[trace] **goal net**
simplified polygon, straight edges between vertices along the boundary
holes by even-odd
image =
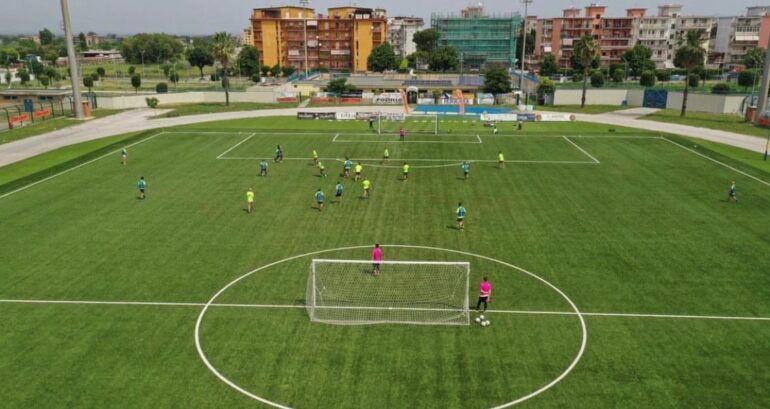
[[[432,114],[415,114],[391,113],[387,114],[383,113],[378,116],[378,133],[383,134],[399,134],[401,127],[409,134],[431,134],[436,135],[439,133],[438,120],[438,115]]]
[[[392,323],[438,325],[469,325],[469,282],[470,266],[468,262],[437,262],[381,261],[379,277],[372,276],[372,261],[313,259],[310,267],[306,296],[306,307],[311,321],[338,324],[358,325],[365,324]]]

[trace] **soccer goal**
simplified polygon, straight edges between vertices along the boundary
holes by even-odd
[[[470,264],[466,262],[384,261],[380,263],[380,274],[376,277],[372,275],[372,261],[313,259],[308,278],[306,296],[306,307],[311,321],[324,323],[353,325],[391,323],[434,325],[469,325],[469,288]]]
[[[378,116],[378,134],[399,134],[401,127],[409,134],[430,134],[437,135],[439,132],[439,126],[438,115],[432,114],[413,114],[393,113],[387,114],[383,113]]]

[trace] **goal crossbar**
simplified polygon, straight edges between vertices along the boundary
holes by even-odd
[[[334,324],[355,325],[389,323],[432,325],[468,325],[470,320],[469,313],[469,286],[470,262],[460,262],[403,261],[395,260],[381,261],[363,260],[312,259],[306,291],[306,308],[311,321]],[[378,274],[374,274],[375,267]]]

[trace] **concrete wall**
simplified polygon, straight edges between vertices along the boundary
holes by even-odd
[[[622,89],[588,89],[586,95],[586,103],[592,105],[620,105],[623,101],[627,100],[627,96],[628,90]],[[557,89],[553,97],[553,105],[579,105],[581,102],[582,90],[565,90]]]
[[[688,99],[688,110],[700,112],[712,113],[741,114],[743,102],[747,96],[741,95],[718,95],[712,94],[690,93]],[[644,90],[640,89],[623,90],[619,89],[587,89],[586,104],[591,105],[619,105],[626,100],[630,108],[643,106],[644,100]],[[581,98],[581,90],[563,90],[557,89],[554,95],[546,100],[549,104],[558,105],[579,105]],[[667,109],[680,109],[682,104],[683,92],[668,92]]]
[[[117,96],[98,96],[98,104],[100,108],[111,109],[125,109],[146,107],[146,103],[145,99],[149,97],[154,97],[158,99],[160,105],[213,102],[225,102],[225,92],[218,92],[208,91],[206,92],[196,92],[153,94],[144,94]],[[282,94],[267,89],[265,92],[230,92],[230,102],[242,102],[273,103]]]
[[[690,111],[725,114],[736,114],[741,113],[741,105],[745,98],[745,95],[722,95],[706,94],[690,93],[688,96],[688,111]],[[683,97],[683,93],[679,92],[668,92],[667,108],[672,109],[681,109]]]

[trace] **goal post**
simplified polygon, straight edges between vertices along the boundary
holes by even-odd
[[[393,323],[431,325],[468,325],[470,321],[469,295],[470,264],[466,262],[380,261],[380,273],[376,277],[372,275],[373,264],[371,260],[349,260],[313,259],[309,271],[306,295],[306,308],[311,321],[333,324],[350,325]]]
[[[379,134],[398,134],[402,127],[406,130],[407,134],[430,134],[437,135],[439,132],[439,125],[438,114],[415,114],[393,113],[381,113],[378,117],[378,126],[377,130]]]

